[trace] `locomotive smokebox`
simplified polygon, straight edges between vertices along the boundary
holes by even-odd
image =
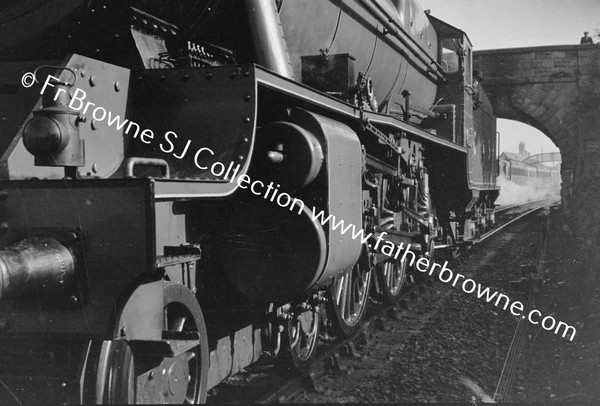
[[[33,237],[22,240],[0,252],[0,300],[17,297],[27,293],[41,293],[45,296],[65,294],[72,288],[75,272],[75,259],[70,250],[52,237]]]

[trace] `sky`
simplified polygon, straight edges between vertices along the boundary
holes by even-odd
[[[590,31],[590,35],[595,35],[600,27],[600,0],[418,0],[424,9],[430,9],[432,15],[466,32],[475,50],[551,45],[577,44],[585,31]],[[508,120],[498,120],[498,129],[501,134],[501,151],[517,152],[519,141],[524,141],[529,152],[534,153],[556,151],[556,146],[540,131],[524,124]],[[594,42],[600,42],[600,38],[594,38]]]

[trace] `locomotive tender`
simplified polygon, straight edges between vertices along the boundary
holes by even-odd
[[[482,225],[493,221],[493,204],[497,196],[495,116],[473,73],[471,44],[465,33],[425,13],[414,0],[183,0],[162,3],[146,0],[123,2],[73,0],[13,2],[0,7],[2,90],[0,212],[1,219],[0,258],[0,377],[8,389],[2,396],[39,402],[96,403],[195,403],[205,401],[207,390],[262,357],[289,357],[299,369],[307,368],[321,335],[352,335],[360,326],[372,287],[389,302],[397,299],[408,267],[375,248],[375,240],[408,245],[418,255],[431,257],[436,246],[454,246],[474,238]],[[314,218],[317,212],[355,226],[371,236],[366,242]],[[40,87],[25,88],[17,85],[27,72],[34,72]],[[286,206],[262,193],[268,188],[291,198]]]

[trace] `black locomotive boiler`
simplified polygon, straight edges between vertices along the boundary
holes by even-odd
[[[205,400],[208,389],[263,357],[288,357],[302,370],[314,357],[320,333],[350,335],[359,329],[372,287],[390,303],[398,297],[408,265],[382,250],[383,246],[409,246],[417,256],[433,257],[436,247],[454,247],[473,239],[493,218],[493,203],[497,199],[495,117],[479,83],[482,75],[473,73],[471,43],[465,33],[425,13],[414,0],[181,0],[167,3],[144,0],[119,1],[12,1],[0,7],[1,133],[0,230],[0,372],[6,399],[76,403],[197,403]]]

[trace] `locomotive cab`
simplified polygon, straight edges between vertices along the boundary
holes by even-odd
[[[445,72],[446,81],[438,87],[437,103],[433,109],[436,114],[435,118],[426,120],[421,124],[439,137],[444,138],[466,148],[467,152],[464,161],[458,162],[453,170],[461,173],[459,182],[449,186],[443,175],[444,169],[430,170],[439,175],[431,177],[432,187],[435,193],[445,197],[436,209],[445,234],[445,241],[458,241],[472,239],[493,221],[493,203],[500,192],[495,183],[496,171],[496,118],[481,85],[483,74],[473,69],[472,60],[472,43],[464,32],[428,14],[430,21],[437,33],[439,44],[437,59]]]
[[[428,16],[437,33],[439,38],[438,60],[445,72],[446,82],[439,87],[437,97],[438,103],[433,110],[439,113],[445,113],[441,118],[447,117],[447,119],[424,123],[424,125],[435,129],[438,136],[445,137],[462,146],[467,146],[467,142],[473,131],[473,119],[472,114],[474,97],[480,85],[473,86],[472,65],[472,45],[467,35],[462,31],[430,15]]]

